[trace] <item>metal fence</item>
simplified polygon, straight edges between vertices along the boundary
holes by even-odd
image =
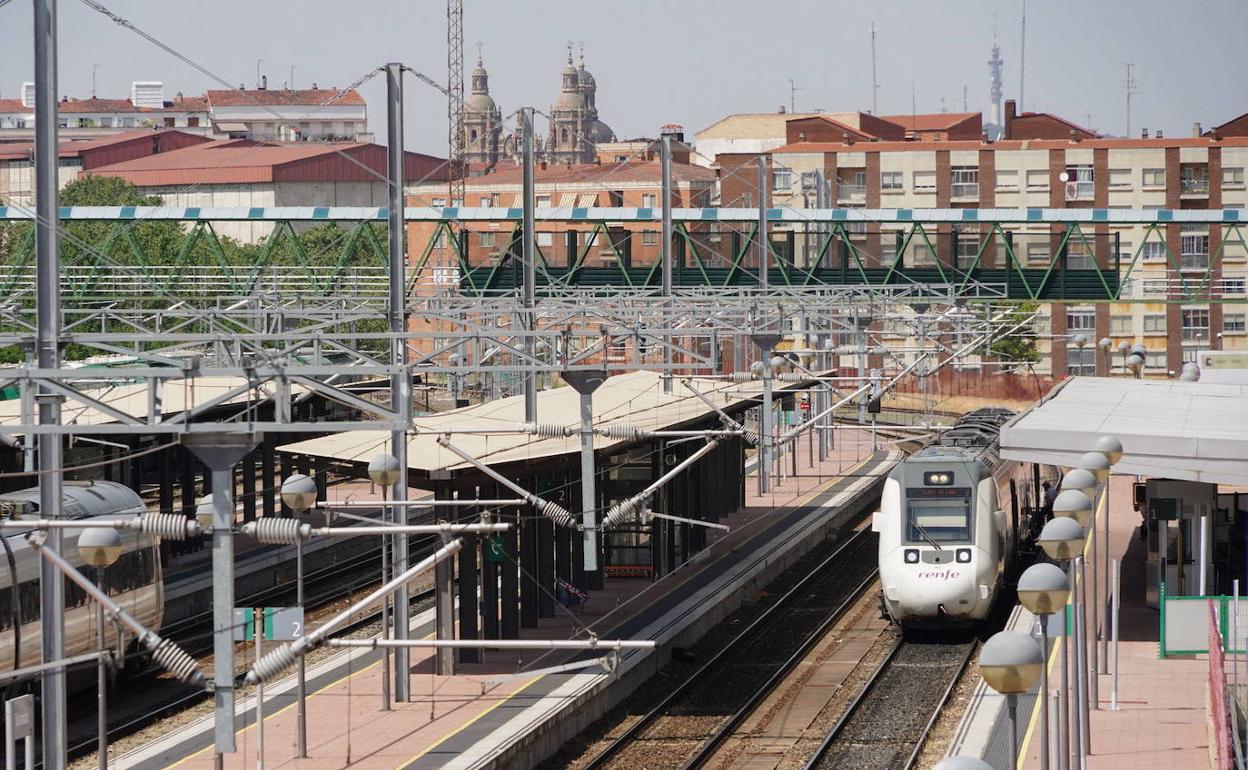
[[[147,297],[157,293],[189,298],[266,294],[278,296],[299,296],[337,294],[387,297],[388,286],[387,267],[331,266],[240,266],[236,267],[204,266],[167,266],[73,265],[61,267],[61,289],[64,295],[75,298],[94,297],[108,298]],[[35,285],[35,266],[0,265],[0,285],[9,296],[33,293]]]

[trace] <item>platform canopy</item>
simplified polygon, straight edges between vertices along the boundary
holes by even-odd
[[[1039,403],[1004,425],[1000,442],[1003,458],[1073,467],[1083,453],[1092,450],[1098,436],[1113,435],[1121,441],[1125,454],[1113,470],[1118,473],[1226,484],[1248,484],[1248,385],[1087,377],[1075,377],[1061,383]]]
[[[672,394],[664,394],[659,373],[642,371],[612,376],[594,393],[593,410],[595,426],[629,425],[648,430],[674,429],[715,415],[713,409],[675,380]],[[468,468],[468,464],[436,442],[445,430],[511,430],[524,423],[524,396],[512,396],[450,411],[415,418],[408,440],[409,467],[419,475]],[[579,452],[580,435],[545,437],[510,432],[452,435],[453,443],[490,465],[544,459]],[[280,447],[280,451],[348,462],[367,463],[375,454],[388,452],[390,433],[362,431],[300,441]],[[736,412],[756,403],[762,388],[759,381],[738,383],[725,379],[692,378],[691,383],[722,410]],[[539,424],[579,428],[579,394],[567,386],[538,391],[537,412]],[[595,449],[603,449],[626,441],[599,435],[594,438]]]

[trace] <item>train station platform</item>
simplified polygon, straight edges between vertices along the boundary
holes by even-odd
[[[434,676],[431,650],[412,649],[412,699],[387,712],[380,709],[380,653],[363,649],[325,653],[309,661],[308,760],[295,759],[294,677],[266,686],[264,767],[468,768],[533,766],[619,701],[668,661],[673,648],[688,645],[737,608],[743,600],[824,538],[846,528],[857,514],[871,511],[884,477],[901,456],[897,450],[872,451],[870,434],[856,429],[838,430],[837,447],[824,462],[812,461],[807,442],[797,442],[796,474],[790,469],[765,497],[757,495],[754,478],[748,478],[746,504],[726,521],[731,529],[662,580],[607,578],[604,589],[592,592],[583,612],[561,612],[520,633],[523,638],[582,638],[591,631],[601,638],[655,639],[659,649],[623,655],[615,673],[530,674],[531,670],[564,663],[571,657],[531,652],[487,650],[482,663],[457,664],[457,677]],[[113,768],[213,767],[211,714],[207,714],[111,761]],[[256,761],[255,690],[241,695],[238,706],[238,751],[225,757],[225,767],[252,767]],[[431,611],[414,618],[412,634],[426,636],[434,633]]]
[[[1207,655],[1159,657],[1159,613],[1145,601],[1145,542],[1139,537],[1140,514],[1132,509],[1132,476],[1113,476],[1111,482],[1108,513],[1110,558],[1122,562],[1118,655],[1118,710],[1111,710],[1111,677],[1107,672],[1098,676],[1098,707],[1089,713],[1091,754],[1087,766],[1092,770],[1210,768],[1210,725],[1206,705],[1208,674]],[[983,757],[995,767],[1009,767],[1004,700],[980,682],[972,695],[964,717],[949,752]],[[1020,741],[1021,769],[1040,770],[1039,705],[1034,697],[1020,698]],[[1011,618],[1011,627],[1038,635],[1037,619],[1020,606]],[[1056,643],[1049,659],[1051,691],[1060,687],[1061,642]],[[1103,536],[1106,511],[1102,497],[1097,530]],[[1103,578],[1096,584],[1103,607],[1108,595]],[[1100,567],[1104,543],[1096,540],[1097,560],[1088,564]]]

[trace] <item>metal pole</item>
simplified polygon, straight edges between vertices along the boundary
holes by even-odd
[[[1070,616],[1063,606],[1063,636],[1060,643],[1061,649],[1061,669],[1059,695],[1059,702],[1060,714],[1057,723],[1057,736],[1059,747],[1057,754],[1059,770],[1070,770],[1071,745],[1070,734],[1070,694],[1071,696],[1069,653],[1071,648],[1070,639],[1071,630],[1067,621]]]
[[[673,282],[672,243],[673,238],[671,208],[672,187],[671,174],[671,135],[663,134],[660,145],[662,213],[661,235],[662,243],[661,253],[662,287],[665,308],[669,314],[672,303]],[[672,338],[670,334],[664,334],[664,368],[662,379],[664,393],[672,394]],[[664,328],[671,328],[670,316],[664,323]]]
[[[57,85],[57,0],[34,0],[34,27],[36,119],[35,133],[37,318],[36,357],[40,369],[60,368],[60,301],[58,235],[59,211]],[[42,674],[41,722],[43,767],[49,770],[62,770],[66,766],[67,738],[66,716],[67,706],[64,670],[57,667]],[[64,657],[64,584],[62,574],[45,559],[40,566],[40,612],[43,661],[59,660]],[[62,441],[58,434],[40,434],[37,440],[41,515],[51,518],[60,517],[62,503]],[[56,425],[61,423],[61,398],[42,390],[37,396],[40,423]],[[45,547],[60,554],[63,540],[61,531],[49,531]]]
[[[530,333],[524,339],[524,353],[529,360],[522,375],[526,422],[533,423],[537,422],[536,380],[531,364],[535,351],[535,341],[531,334],[535,329],[535,317],[534,313],[536,273],[535,269],[536,249],[536,238],[534,218],[535,199],[534,173],[533,113],[531,107],[520,111],[523,161],[522,169],[523,233],[522,247],[524,330]]]
[[[760,290],[765,294],[769,289],[769,256],[766,212],[767,214],[767,155],[760,154],[758,158],[758,218],[759,272],[758,282]]]
[[[400,334],[407,332],[407,317],[405,293],[405,158],[403,136],[403,103],[402,64],[390,62],[387,66],[389,207],[388,214],[390,263],[388,308],[390,332]],[[391,384],[391,404],[406,429],[391,433],[391,453],[398,461],[400,475],[393,488],[393,499],[398,502],[408,499],[406,427],[412,423],[411,377],[407,371],[408,347],[405,339],[395,338],[392,343],[393,362],[402,372],[393,376]],[[395,652],[395,698],[400,701],[409,700],[409,653],[404,647]],[[395,638],[406,639],[409,631],[409,601],[408,588],[405,582],[395,593]],[[404,535],[395,535],[393,543],[394,569],[400,573],[407,570],[409,559],[408,538]],[[392,523],[400,518],[405,525],[408,519],[407,509],[401,507],[382,510]]]
[[[1233,579],[1233,595],[1231,637],[1231,643],[1229,647],[1233,672],[1233,686],[1232,693],[1237,697],[1239,689],[1239,668],[1235,650],[1240,649],[1239,622],[1239,579]]]
[[[382,649],[381,666],[382,671],[381,684],[382,711],[391,710],[390,669],[391,652],[387,649]],[[392,577],[390,548],[392,537],[383,535],[381,541],[381,580],[382,584],[389,582]],[[379,636],[383,639],[389,639],[391,624],[390,609],[391,595],[387,594],[382,598],[381,611],[381,627]],[[388,498],[388,490],[385,484],[381,488],[383,504],[383,517],[387,516],[386,512],[390,508],[385,504]]]
[[[1200,553],[1198,574],[1199,576],[1199,585],[1197,595],[1204,596],[1207,590],[1207,582],[1208,560],[1207,555],[1209,523],[1207,513],[1202,513],[1200,519],[1199,544]]]
[[[1048,629],[1049,614],[1040,614],[1039,618],[1041,634],[1042,663],[1041,672],[1041,684],[1039,692],[1046,698],[1049,688],[1049,674],[1048,670],[1049,656]],[[1042,705],[1040,727],[1040,758],[1041,770],[1049,770],[1050,765],[1049,748],[1049,742],[1050,724],[1047,703]]]
[[[264,770],[264,683],[262,679],[257,685],[256,700],[257,770]],[[258,607],[253,609],[253,628],[255,659],[260,660],[263,656],[262,641],[264,634],[264,608]]]
[[[1104,495],[1105,501],[1103,514],[1104,522],[1104,537],[1102,562],[1103,582],[1107,592],[1110,590],[1110,489],[1112,481],[1112,474],[1106,478]],[[1104,673],[1108,672],[1108,631],[1103,627],[1100,635],[1101,641],[1098,656],[1097,672]],[[1109,603],[1109,596],[1105,602],[1099,605],[1105,609]],[[1103,622],[1103,626],[1109,626],[1109,620],[1107,617]]]
[[[97,641],[100,654],[97,665],[97,701],[98,705],[97,722],[98,770],[108,770],[107,700],[107,678],[108,660],[106,656],[106,639],[105,635],[106,623],[105,609],[103,604],[97,602]],[[96,580],[101,590],[106,590],[103,580],[104,568],[96,568]]]
[[[297,665],[297,758],[307,758],[306,689],[306,665],[304,657],[300,655]],[[303,537],[299,535],[296,544],[297,605],[303,610],[305,605]]]
[[[1119,595],[1120,585],[1120,564],[1116,558],[1113,563],[1112,625],[1111,630],[1113,643],[1112,647],[1111,670],[1111,710],[1118,710],[1118,652],[1120,599]]]
[[[760,442],[758,462],[758,490],[760,495],[768,493],[770,489],[770,481],[773,438],[772,417],[773,400],[771,362],[772,350],[779,337],[773,334],[754,335],[754,340],[760,349],[763,374],[762,378],[763,390],[760,408]]]
[[[1018,741],[1017,718],[1017,693],[1007,693],[1007,704],[1009,719],[1009,741],[1010,739],[1009,769],[1014,770],[1018,765]]]
[[[436,611],[436,639],[443,641],[454,641],[454,605],[452,584],[453,574],[452,563],[449,559],[437,563],[435,567]],[[453,676],[455,672],[455,652],[449,648],[442,648],[435,653],[436,674],[443,676]],[[448,533],[441,536],[443,546],[448,546],[452,538]]]
[[[580,460],[581,482],[581,506],[583,537],[583,567],[586,573],[598,571],[598,527],[596,511],[596,498],[593,410],[593,393],[605,382],[609,375],[607,371],[582,371],[562,372],[562,378],[579,393],[580,417]],[[589,581],[594,586],[598,585],[595,577]]]
[[[1099,590],[1097,574],[1097,566],[1094,562],[1091,566],[1091,584],[1083,590],[1085,599],[1090,595],[1091,623],[1090,632],[1085,639],[1087,660],[1086,666],[1088,674],[1087,679],[1089,693],[1088,700],[1089,708],[1099,710],[1099,678],[1097,674],[1097,652],[1101,613],[1099,602]],[[1091,541],[1087,552],[1094,559],[1097,552],[1097,508],[1094,503],[1090,532]],[[1085,558],[1082,568],[1085,576],[1088,570]]]
[[[1075,626],[1077,633],[1077,654],[1079,659],[1077,665],[1080,706],[1078,713],[1080,728],[1080,765],[1084,765],[1091,752],[1089,721],[1090,717],[1088,655],[1087,596],[1086,563],[1081,554],[1077,559],[1077,563],[1079,575],[1078,588],[1080,596]]]
[[[1048,711],[1049,720],[1053,728],[1050,732],[1050,756],[1057,758],[1056,764],[1058,768],[1065,768],[1066,764],[1063,758],[1061,744],[1061,719],[1063,695],[1060,689],[1046,694],[1046,703],[1045,707]]]

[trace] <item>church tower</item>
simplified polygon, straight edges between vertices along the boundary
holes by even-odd
[[[500,142],[502,130],[501,112],[489,93],[488,76],[479,53],[477,64],[471,75],[471,93],[465,101],[463,116],[464,133],[463,142],[465,160],[471,163],[496,164],[499,158]]]
[[[552,163],[592,163],[596,155],[596,144],[615,140],[614,132],[604,123],[599,120],[596,105],[596,81],[586,69],[582,50],[579,67],[573,63],[571,46],[562,76],[561,92],[550,112],[550,128],[546,145],[546,159]]]

